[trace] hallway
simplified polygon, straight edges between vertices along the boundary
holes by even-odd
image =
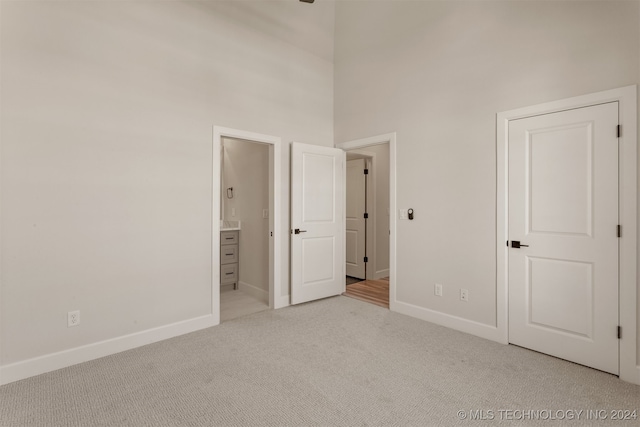
[[[387,308],[389,308],[389,278],[387,277],[377,280],[365,280],[346,285],[346,291],[343,295]],[[347,277],[347,283],[349,283],[349,277]]]

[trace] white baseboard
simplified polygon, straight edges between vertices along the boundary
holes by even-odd
[[[210,327],[216,325],[212,315],[206,315],[200,317],[159,327],[91,344],[41,356],[0,367],[0,385],[6,384],[37,375],[121,352],[170,338]]]
[[[238,289],[241,290],[267,304],[269,303],[269,295],[268,291],[259,288],[255,286],[239,280],[238,285]]]
[[[378,271],[374,274],[374,278],[375,280],[390,276],[390,274],[389,269],[386,269]]]
[[[286,307],[290,305],[290,295],[288,295],[284,296],[276,297],[274,303],[274,309],[277,309]]]
[[[455,316],[450,315],[399,301],[395,301],[390,307],[393,311],[443,326],[483,338],[504,344],[508,344],[504,338],[504,334],[495,327]]]

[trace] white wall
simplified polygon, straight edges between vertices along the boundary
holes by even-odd
[[[334,8],[332,1],[308,5],[286,1],[144,2],[65,2],[0,2],[2,50],[1,153],[1,345],[0,364],[5,367],[33,358],[180,322],[211,313],[211,203],[212,164],[212,125],[218,125],[279,136],[284,140],[332,146],[333,142],[333,42]],[[81,326],[67,329],[66,312],[80,309]],[[288,200],[283,200],[281,229],[288,242]],[[284,279],[288,283],[288,245],[281,256]],[[288,194],[288,166],[284,166],[281,192]],[[289,165],[287,148],[281,163]]]
[[[397,199],[399,208],[415,208],[416,221],[398,221],[397,242],[397,301],[416,305],[420,309],[458,317],[482,325],[496,325],[496,113],[526,106],[639,83],[639,36],[638,3],[609,1],[595,2],[397,2],[337,2],[336,7],[335,100],[335,135],[338,142],[397,131]],[[470,290],[469,303],[459,302],[458,291],[462,286]],[[434,283],[444,284],[444,297],[433,296]]]
[[[224,200],[224,220],[241,221],[241,230],[239,234],[239,280],[242,286],[248,286],[261,291],[256,294],[263,297],[268,305],[269,277],[269,218],[263,218],[263,209],[269,209],[269,146],[262,144],[234,139],[223,138],[224,154],[223,178],[224,186],[222,193]],[[226,191],[227,187],[233,187],[233,199],[226,198]]]

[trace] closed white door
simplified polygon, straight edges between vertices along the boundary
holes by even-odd
[[[509,288],[509,341],[515,344],[618,375],[618,240],[617,236],[618,214],[618,102],[604,104],[510,121],[508,146],[509,250],[508,272]]]
[[[291,293],[291,303],[295,304],[341,294],[344,289],[345,276],[344,213],[345,186],[344,181],[345,152],[338,149],[297,143],[293,143],[291,153],[291,276],[292,280]]]
[[[346,275],[357,278],[365,279],[365,271],[366,265],[365,261],[366,235],[366,221],[364,215],[366,212],[366,176],[364,172],[366,167],[364,159],[355,159],[347,161],[346,174],[346,189],[347,193],[346,204]]]

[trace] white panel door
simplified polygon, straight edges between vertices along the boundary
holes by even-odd
[[[333,148],[296,143],[292,143],[291,157],[291,280],[291,303],[295,304],[341,294],[344,286],[344,267],[345,263],[344,250],[344,204],[345,194],[344,175],[345,155],[344,151]]]
[[[618,103],[604,104],[510,121],[508,146],[509,156],[508,192],[509,204],[509,342],[614,374],[618,374],[618,240],[617,235],[618,213],[618,145],[616,128],[618,123]]]
[[[365,279],[365,269],[366,265],[364,261],[366,242],[366,221],[364,217],[366,210],[366,175],[364,174],[365,164],[365,159],[356,159],[347,161],[346,174],[346,189],[347,193],[346,202],[346,275],[357,278]]]

